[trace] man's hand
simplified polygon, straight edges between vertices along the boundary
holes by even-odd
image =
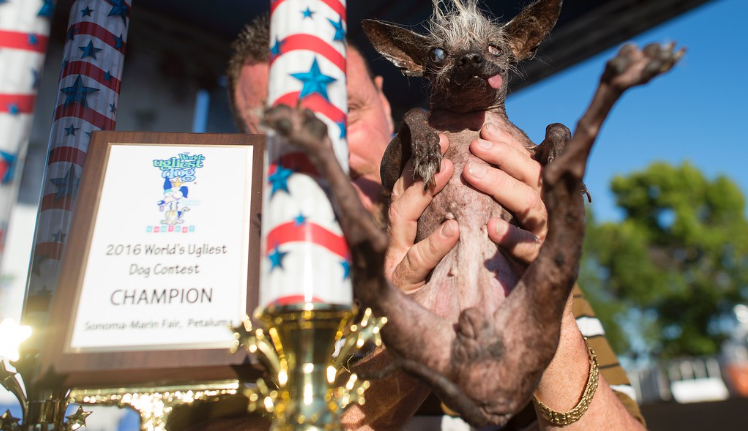
[[[468,164],[463,172],[465,179],[477,189],[493,197],[499,203],[514,213],[521,228],[493,217],[488,224],[488,234],[491,239],[520,261],[530,263],[536,258],[547,233],[547,212],[541,199],[542,187],[542,166],[534,160],[528,151],[508,133],[503,133],[495,126],[488,124],[481,129],[480,138],[471,144],[470,149],[474,155],[498,167],[481,169],[478,165]],[[390,245],[385,263],[386,275],[397,286],[405,292],[411,292],[423,286],[429,273],[454,246],[459,238],[459,228],[456,221],[449,220],[427,238],[416,244],[417,221],[435,195],[442,190],[453,174],[454,167],[449,160],[443,159],[441,170],[435,177],[436,187],[424,190],[422,181],[413,181],[411,162],[407,164],[403,174],[394,186],[389,214],[389,233]],[[439,135],[442,154],[446,153],[449,143],[445,135]]]
[[[495,125],[485,124],[480,131],[480,139],[471,143],[470,149],[473,154],[481,159],[498,167],[498,169],[475,164],[468,164],[463,172],[465,179],[476,189],[494,197],[496,201],[514,214],[520,227],[511,224],[498,218],[492,218],[487,225],[489,238],[519,260],[526,263],[532,262],[537,256],[547,233],[547,211],[541,198],[542,192],[542,166],[534,160],[526,148],[509,134],[501,132]]]
[[[444,188],[454,172],[454,167],[451,161],[442,158],[440,170],[434,177],[436,185],[424,190],[423,180],[413,180],[413,166],[411,161],[408,162],[401,176],[395,184],[392,193],[392,201],[388,212],[389,224],[389,245],[385,262],[385,275],[396,286],[405,292],[411,292],[423,286],[428,274],[455,245],[459,237],[459,228],[457,222],[453,220],[446,221],[426,239],[414,244],[417,232],[417,222],[436,194]],[[439,135],[442,155],[446,152],[449,145],[448,139],[443,135]]]

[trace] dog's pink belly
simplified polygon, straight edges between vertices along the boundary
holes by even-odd
[[[449,183],[435,198],[419,220],[418,240],[425,238],[449,218],[456,220],[460,228],[460,240],[453,250],[442,260],[432,273],[428,283],[415,294],[415,299],[449,321],[456,322],[460,312],[468,308],[476,307],[486,315],[491,315],[500,305],[519,279],[522,269],[517,263],[507,259],[493,242],[488,238],[485,227],[491,217],[511,218],[510,214],[501,207],[492,197],[479,192],[466,184],[460,176],[467,159],[480,163],[485,163],[467,153],[467,146],[452,146],[446,155],[455,165],[455,172]]]

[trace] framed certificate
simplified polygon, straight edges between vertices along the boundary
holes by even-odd
[[[260,252],[260,211],[264,135],[181,134],[128,132],[96,132],[92,135],[53,306],[51,329],[41,363],[65,378],[66,386],[159,383],[236,378],[237,366],[248,361],[245,353],[229,354],[233,338],[229,325],[236,325],[257,306]]]

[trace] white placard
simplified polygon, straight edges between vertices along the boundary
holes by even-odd
[[[246,312],[250,218],[250,195],[252,176],[252,146],[207,146],[140,144],[111,144],[89,249],[84,268],[74,324],[67,348],[68,352],[209,348],[227,348],[233,339],[226,325],[237,324]]]

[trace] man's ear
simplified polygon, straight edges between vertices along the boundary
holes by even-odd
[[[555,25],[560,13],[563,0],[539,0],[526,8],[512,20],[504,26],[504,31],[507,36],[507,40],[517,62],[521,61],[533,56],[538,46],[547,36]]]
[[[427,37],[407,29],[391,24],[375,20],[366,19],[362,21],[363,30],[371,43],[379,53],[398,67],[408,76],[423,76],[424,62],[428,53],[430,43]]]
[[[374,84],[377,90],[381,105],[383,110],[386,117],[387,122],[389,130],[388,130],[391,135],[394,133],[394,124],[392,119],[391,106],[387,98],[384,94],[383,89],[383,76],[376,76],[374,79]]]

